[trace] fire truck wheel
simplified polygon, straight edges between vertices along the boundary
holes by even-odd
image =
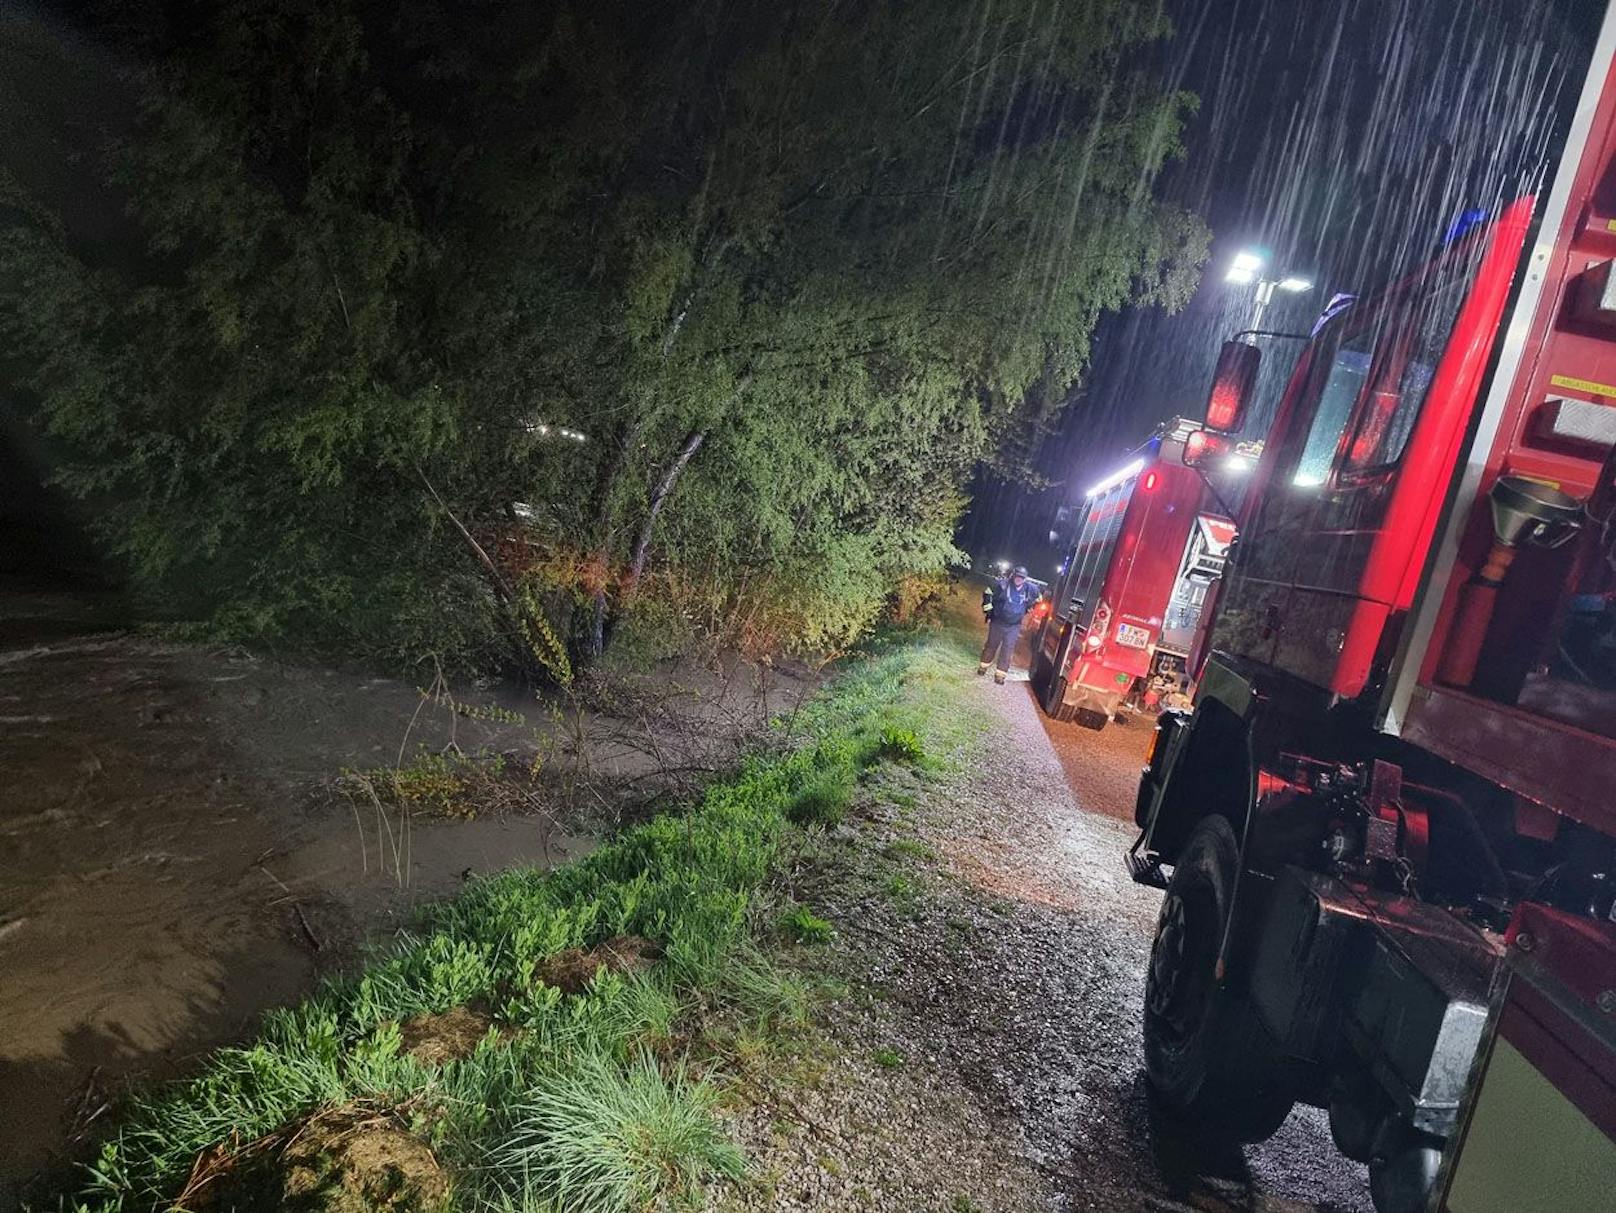
[[[1192,1135],[1255,1143],[1272,1135],[1287,1116],[1294,1099],[1281,1080],[1277,1054],[1247,1001],[1218,981],[1215,971],[1238,867],[1238,845],[1228,819],[1214,814],[1200,821],[1180,851],[1159,917],[1146,984],[1144,1026],[1145,1064],[1156,1112]]]
[[[1388,1117],[1377,1132],[1369,1165],[1371,1193],[1376,1213],[1421,1213],[1429,1207],[1431,1194],[1438,1180],[1441,1158],[1441,1141],[1417,1132],[1395,1117]]]
[[[1049,672],[1049,667],[1044,655],[1041,640],[1041,634],[1034,636],[1029,672],[1029,680],[1035,689],[1041,692],[1045,687]]]
[[[1068,678],[1051,676],[1046,682],[1041,702],[1045,713],[1055,720],[1070,720],[1071,708],[1064,702],[1068,685]]]

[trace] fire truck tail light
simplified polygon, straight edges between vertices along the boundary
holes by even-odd
[[[1085,643],[1089,648],[1098,648],[1102,642],[1103,638],[1098,632],[1091,631],[1087,637]]]
[[[1141,490],[1147,492],[1151,492],[1155,490],[1158,485],[1160,477],[1158,471],[1152,469],[1145,474],[1141,480],[1140,485]]]

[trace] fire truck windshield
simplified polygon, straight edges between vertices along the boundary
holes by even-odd
[[[1348,421],[1352,407],[1368,377],[1373,349],[1373,333],[1364,332],[1342,341],[1330,361],[1330,368],[1320,391],[1318,404],[1293,480],[1294,484],[1304,487],[1323,485],[1328,477],[1339,441]]]

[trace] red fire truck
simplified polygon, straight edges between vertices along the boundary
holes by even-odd
[[[1208,587],[1219,574],[1236,529],[1230,518],[1206,505],[1207,488],[1197,467],[1216,445],[1223,460],[1250,460],[1194,423],[1174,420],[1161,427],[1124,465],[1093,486],[1084,497],[1046,617],[1033,645],[1031,679],[1047,714],[1101,730],[1130,696],[1155,700],[1174,698],[1189,686],[1185,671]]]
[[[1608,14],[1560,163],[1540,196],[1511,204],[1414,273],[1322,320],[1293,372],[1240,516],[1240,537],[1219,584],[1193,713],[1163,713],[1140,785],[1131,874],[1165,891],[1145,987],[1144,1038],[1149,1089],[1163,1117],[1249,1141],[1272,1133],[1296,1100],[1326,1107],[1337,1147],[1366,1164],[1381,1213],[1555,1213],[1616,1208],[1616,453],[1616,23]],[[1243,391],[1220,377],[1213,390],[1237,417]]]

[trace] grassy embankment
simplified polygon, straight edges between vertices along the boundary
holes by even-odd
[[[802,906],[783,916],[765,887],[793,832],[836,823],[865,772],[879,762],[923,762],[957,744],[974,725],[942,696],[927,694],[966,658],[955,632],[877,645],[797,715],[804,743],[754,758],[684,812],[670,812],[623,834],[581,861],[547,873],[517,870],[477,881],[455,900],[433,908],[360,973],[329,983],[303,1004],[267,1015],[256,1041],[215,1053],[197,1078],[130,1099],[116,1133],[103,1147],[76,1207],[101,1213],[165,1206],[191,1209],[441,1210],[483,1208],[541,1213],[631,1210],[689,1197],[703,1178],[744,1176],[747,1162],[725,1137],[715,1112],[737,1044],[803,1028],[809,1000],[806,984],[768,954],[783,940],[811,943],[830,929]]]

